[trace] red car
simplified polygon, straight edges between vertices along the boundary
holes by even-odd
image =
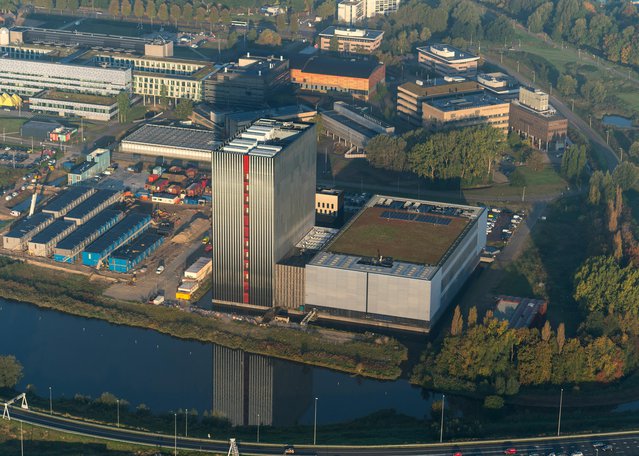
[[[509,448],[504,451],[505,456],[506,455],[513,455],[517,454],[517,450],[514,448]]]
[[[452,455],[455,456],[463,456],[461,452],[456,452]]]

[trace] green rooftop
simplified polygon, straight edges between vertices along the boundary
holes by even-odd
[[[32,98],[45,99],[60,101],[66,101],[78,103],[83,103],[107,106],[111,106],[117,102],[116,97],[109,97],[87,94],[67,92],[52,90],[40,95],[33,96]]]

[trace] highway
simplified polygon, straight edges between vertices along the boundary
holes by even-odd
[[[516,448],[517,454],[531,456],[535,455],[546,456],[553,452],[558,456],[563,455],[568,456],[580,450],[584,456],[614,455],[628,456],[639,455],[639,430],[620,433],[594,434],[579,436],[571,436],[503,441],[483,441],[436,444],[385,446],[296,446],[295,454],[324,456],[367,455],[418,456],[450,456],[459,451],[463,456],[502,455],[508,448]],[[155,447],[173,448],[176,442],[178,449],[227,454],[229,444],[225,441],[178,437],[176,441],[174,436],[144,432],[99,425],[77,420],[72,420],[52,415],[10,407],[11,419],[46,428],[109,440]],[[284,445],[247,443],[237,442],[241,455],[283,455]],[[613,449],[609,451],[596,450],[592,445],[595,441],[612,445]]]

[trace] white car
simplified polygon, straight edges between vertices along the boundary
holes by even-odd
[[[156,274],[158,274],[158,275],[163,273],[165,269],[165,266],[164,265],[160,265],[156,270]]]
[[[584,456],[583,453],[584,452],[578,451],[574,452],[573,453],[572,451],[571,456]]]

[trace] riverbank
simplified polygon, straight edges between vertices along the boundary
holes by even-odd
[[[243,321],[225,320],[196,315],[184,309],[170,308],[108,298],[101,295],[108,284],[98,279],[92,281],[86,277],[51,270],[0,256],[0,297],[28,303],[38,306],[78,316],[103,320],[110,323],[150,329],[179,338],[217,344],[226,347],[288,360],[382,380],[395,380],[402,374],[400,364],[407,359],[407,348],[394,339],[383,336],[358,334],[308,327],[302,330],[278,327],[260,327]]]

